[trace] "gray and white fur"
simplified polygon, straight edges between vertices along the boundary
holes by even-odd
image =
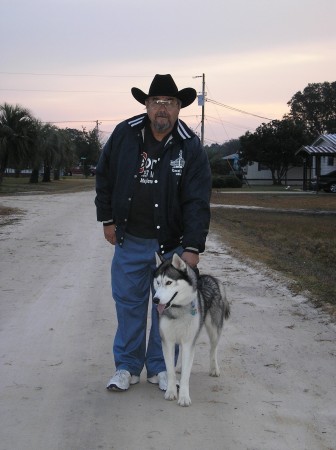
[[[224,323],[230,314],[230,307],[225,294],[224,288],[215,277],[208,275],[199,275],[176,254],[170,260],[164,260],[156,254],[157,268],[154,275],[154,288],[155,292],[153,300],[157,307],[160,318],[160,330],[163,351],[168,377],[168,385],[164,399],[171,400],[177,399],[177,392],[175,366],[174,360],[175,356],[175,344],[180,344],[181,360],[182,360],[178,404],[182,406],[189,406],[191,402],[189,391],[189,380],[194,357],[196,341],[204,324],[210,339],[210,376],[219,376],[220,372],[217,359],[217,349]]]

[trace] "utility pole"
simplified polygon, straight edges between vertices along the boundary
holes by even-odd
[[[201,129],[201,143],[203,147],[204,145],[204,126],[205,106],[205,95],[206,97],[205,88],[205,75],[203,72],[202,76],[195,76],[194,78],[200,78],[202,77],[202,94],[200,95],[198,95],[198,105],[201,106],[202,106],[202,110]]]
[[[205,75],[203,72],[202,79],[202,96],[203,100],[202,107],[202,114],[201,131],[201,143],[203,147],[204,145],[204,124],[205,106]]]
[[[95,133],[97,141],[98,143],[99,141],[99,125],[103,122],[99,122],[99,120],[96,120]]]

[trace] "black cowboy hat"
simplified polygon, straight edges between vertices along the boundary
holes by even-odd
[[[160,75],[156,74],[150,86],[148,94],[146,94],[141,90],[135,87],[132,88],[131,91],[134,98],[139,102],[144,105],[146,100],[150,97],[157,96],[163,96],[174,97],[180,100],[182,108],[189,106],[196,98],[197,94],[195,89],[191,88],[185,88],[179,91],[171,75],[170,74],[164,75]]]

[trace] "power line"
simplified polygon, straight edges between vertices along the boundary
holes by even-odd
[[[218,109],[216,107],[216,112],[218,116],[218,118],[227,137],[229,138],[229,135],[227,130],[224,124],[224,122],[219,113]],[[208,91],[209,93],[210,91],[210,89],[208,85],[206,85],[206,87]],[[207,116],[207,119],[209,119],[209,116]]]
[[[249,115],[263,119],[269,120],[271,121],[276,119],[272,119],[255,114],[247,112],[246,111],[223,104],[214,100],[208,99],[205,100],[218,106],[221,106],[234,111],[239,112],[244,114]]]
[[[108,75],[86,74],[76,74],[54,73],[46,73],[24,72],[16,72],[4,71],[0,71],[0,75],[20,75],[18,76],[24,75],[39,76],[62,77],[86,77],[91,78],[89,77],[96,78],[152,78],[152,75],[136,75],[138,74],[130,75]],[[190,75],[180,75],[179,78],[190,78]]]
[[[133,77],[140,78],[148,78],[151,76],[141,75],[106,75],[84,74],[75,74],[53,73],[45,73],[23,72],[12,72],[0,71],[0,74],[9,75],[22,75],[43,76],[47,76],[74,77],[87,77],[108,78],[135,78]]]
[[[25,92],[54,92],[75,93],[94,93],[115,94],[128,94],[128,91],[122,92],[105,91],[93,90],[68,90],[40,89],[17,89],[0,88],[0,91],[4,91]]]
[[[220,117],[218,118],[211,116],[207,115],[206,117],[207,119],[211,119],[217,123],[223,124],[224,123],[231,125],[237,128],[246,129],[250,129],[250,127],[239,125],[232,122],[221,119]]]
[[[67,120],[65,121],[44,121],[40,123],[44,123],[61,124],[64,123],[95,123],[98,121],[94,120]]]
[[[90,120],[84,119],[86,120],[72,120],[42,121],[42,123],[62,124],[77,123],[95,123],[98,121],[96,120]],[[223,125],[223,122],[232,126],[239,128],[248,130],[251,127],[241,126],[225,120],[206,115],[205,120],[206,118],[207,122],[211,121],[211,120],[217,123],[219,123]],[[117,119],[99,119],[99,122],[119,122],[123,120],[124,119],[119,118]],[[198,119],[199,119],[200,115],[188,115],[186,116],[182,115],[181,118],[192,117]],[[193,128],[196,130],[200,127],[201,123],[202,122],[198,122],[198,124]]]
[[[96,120],[70,120],[52,121],[46,121],[42,123],[67,123],[84,122],[97,122],[97,118]],[[113,122],[120,121],[123,119],[98,119],[100,123],[101,122]]]

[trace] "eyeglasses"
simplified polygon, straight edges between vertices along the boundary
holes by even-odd
[[[159,109],[162,105],[163,106],[168,110],[172,110],[178,106],[179,104],[178,100],[176,99],[169,99],[165,100],[153,98],[151,98],[148,100],[148,104],[151,108],[155,109]]]

